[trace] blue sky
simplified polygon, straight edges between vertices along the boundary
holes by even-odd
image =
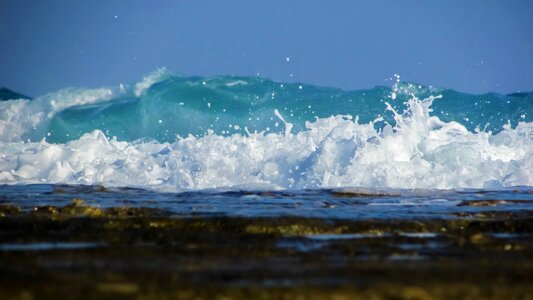
[[[320,85],[354,89],[391,84],[385,80],[397,73],[405,80],[476,93],[495,91],[503,93],[533,90],[533,1],[276,1],[179,1],[101,0],[97,1],[45,0],[1,0],[0,8],[0,85],[34,96],[69,86],[95,87],[134,82],[159,67],[189,75],[260,75],[280,81],[298,81]]]

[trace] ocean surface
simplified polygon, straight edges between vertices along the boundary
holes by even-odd
[[[16,99],[0,101],[0,182],[3,192],[22,187],[87,186],[141,190],[153,193],[220,194],[247,191],[274,191],[298,195],[344,189],[365,189],[366,193],[404,191],[399,194],[413,195],[413,190],[436,196],[448,190],[456,194],[466,190],[501,192],[511,197],[518,191],[530,198],[533,182],[533,93],[471,95],[450,89],[425,86],[401,81],[397,75],[391,85],[351,91],[298,83],[280,83],[265,78],[225,76],[211,77],[187,77],[162,69],[149,74],[137,83],[92,89],[67,88],[32,99]]]
[[[83,199],[85,204],[104,209],[118,207],[151,208],[167,212],[175,218],[273,218],[296,217],[316,219],[361,221],[370,220],[396,221],[437,220],[472,220],[477,219],[490,220],[497,217],[528,216],[533,212],[533,187],[505,188],[496,190],[478,189],[434,190],[406,189],[378,189],[354,188],[276,191],[198,191],[174,193],[161,193],[142,189],[124,188],[106,188],[99,186],[37,184],[29,185],[0,185],[0,204],[8,204],[15,205],[23,211],[32,212],[38,207],[65,207],[71,205],[73,199]]]

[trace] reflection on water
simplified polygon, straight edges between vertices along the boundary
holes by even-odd
[[[59,242],[55,243],[47,242],[43,242],[41,243],[10,243],[0,244],[0,251],[38,251],[61,250],[69,250],[84,249],[102,246],[104,245],[100,243],[76,242]]]

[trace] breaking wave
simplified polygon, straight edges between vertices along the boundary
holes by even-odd
[[[351,91],[294,83],[278,83],[264,78],[223,76],[210,78],[180,76],[159,69],[138,83],[110,88],[88,89],[69,88],[31,100],[21,99],[0,102],[0,183],[37,183],[98,184],[109,186],[130,186],[162,191],[179,191],[205,189],[295,189],[345,187],[450,189],[455,188],[495,188],[533,185],[533,98],[531,93],[504,95],[495,94],[473,95],[397,81],[393,86]]]

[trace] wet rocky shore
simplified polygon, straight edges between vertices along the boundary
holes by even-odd
[[[296,299],[531,299],[533,295],[533,214],[532,210],[502,210],[497,206],[514,204],[500,200],[464,201],[455,206],[464,208],[483,207],[481,212],[454,212],[447,216],[438,213],[434,217],[333,219],[296,216],[263,217],[181,214],[153,207],[131,206],[102,207],[91,205],[82,199],[74,198],[68,205],[16,205],[5,200],[0,203],[0,290],[4,299]]]

